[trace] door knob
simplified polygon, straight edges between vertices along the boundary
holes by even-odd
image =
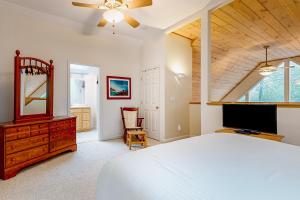
[[[159,106],[156,106],[156,109],[159,109]]]

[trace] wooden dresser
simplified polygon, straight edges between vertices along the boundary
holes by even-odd
[[[66,151],[77,151],[76,138],[76,117],[55,117],[55,118],[48,120],[19,123],[8,123],[0,124],[0,179],[8,179],[15,176],[21,169],[25,167],[49,158]]]
[[[76,116],[76,126],[77,132],[87,131],[91,130],[91,108],[89,107],[72,107],[70,110],[70,112],[72,116]]]

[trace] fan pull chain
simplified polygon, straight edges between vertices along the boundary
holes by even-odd
[[[113,31],[113,35],[115,35],[115,22],[114,20],[112,25]]]

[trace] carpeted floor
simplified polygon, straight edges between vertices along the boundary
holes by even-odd
[[[98,139],[98,133],[96,129],[93,129],[93,130],[85,132],[81,132],[77,133],[77,142],[78,144],[81,143],[93,141],[97,141]]]
[[[0,200],[94,200],[96,197],[96,184],[98,175],[103,164],[109,160],[117,156],[130,152],[127,146],[120,140],[114,140],[105,142],[91,141],[78,144],[78,151],[74,153],[68,153],[61,155],[49,160],[28,168],[22,171],[15,177],[9,180],[5,181],[0,180]],[[150,145],[156,144],[159,142],[150,141]]]

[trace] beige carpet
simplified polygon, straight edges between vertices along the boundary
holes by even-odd
[[[103,164],[109,160],[115,157],[129,152],[128,147],[120,140],[113,140],[115,141],[101,142],[94,141],[78,144],[78,151],[74,153],[67,153],[54,158],[31,167],[24,170],[15,177],[9,180],[5,181],[0,180],[0,200],[95,200],[96,196],[96,184],[98,175]],[[157,144],[155,141],[150,141],[150,145]]]
[[[81,132],[77,133],[77,143],[81,143],[85,142],[96,141],[98,140],[98,133],[96,129],[93,130],[85,132]]]

